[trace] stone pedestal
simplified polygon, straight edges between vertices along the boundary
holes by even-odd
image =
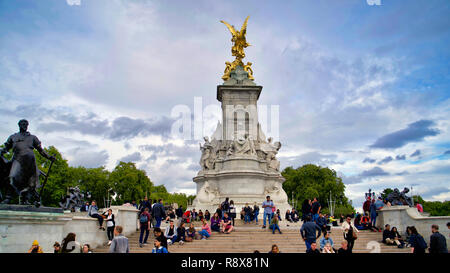
[[[238,213],[245,204],[252,206],[256,203],[261,209],[260,217],[262,217],[262,210],[261,205],[267,195],[271,196],[277,209],[283,214],[292,207],[287,203],[288,199],[282,187],[284,180],[279,171],[279,162],[275,156],[282,145],[278,142],[272,143],[271,139],[266,139],[258,120],[257,104],[262,88],[246,78],[246,73],[239,65],[236,70],[230,73],[230,79],[222,85],[217,86],[217,99],[221,102],[222,114],[222,121],[218,123],[217,129],[210,140],[205,136],[205,144],[201,146],[202,154],[200,161],[201,169],[198,174],[193,180],[197,185],[197,196],[190,208],[203,211],[208,209],[212,214],[227,197],[234,202]]]
[[[60,243],[67,234],[71,232],[76,233],[76,240],[81,244],[89,243],[92,249],[98,247],[108,242],[106,231],[99,230],[97,219],[89,217],[86,212],[78,213],[60,213],[36,211],[30,211],[6,210],[0,210],[0,253],[26,253],[34,240],[37,240],[45,253],[53,252],[53,245],[56,241]],[[128,206],[112,206],[111,208],[115,216],[116,225],[121,225],[124,230],[123,234],[128,235],[136,232],[137,224],[137,211],[134,207]]]

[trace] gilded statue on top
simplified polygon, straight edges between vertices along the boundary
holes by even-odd
[[[222,79],[225,81],[230,78],[230,72],[234,70],[238,66],[242,66],[244,70],[248,73],[248,78],[254,81],[253,72],[251,68],[252,63],[248,61],[246,65],[241,61],[245,56],[244,48],[250,46],[245,37],[246,33],[247,24],[249,17],[248,15],[240,31],[236,30],[233,26],[222,20],[220,21],[227,26],[230,31],[232,35],[231,41],[233,42],[232,51],[232,56],[235,56],[236,58],[232,63],[228,62],[225,62],[226,66]]]

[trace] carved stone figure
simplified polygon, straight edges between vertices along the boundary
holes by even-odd
[[[72,210],[76,208],[81,208],[84,204],[84,199],[85,195],[82,193],[78,186],[74,187],[70,187],[68,191],[68,195],[59,203],[61,207],[65,210]],[[90,198],[90,194],[88,192],[87,194],[87,198]]]
[[[207,203],[219,196],[219,190],[216,185],[213,185],[206,181],[198,192],[196,198],[196,200],[200,203]]]
[[[40,206],[40,195],[36,190],[39,186],[40,188],[39,179],[40,172],[37,166],[35,156],[33,150],[35,149],[44,157],[50,160],[54,161],[55,157],[51,156],[44,151],[38,138],[27,131],[29,122],[23,119],[18,122],[20,130],[19,132],[10,136],[4,144],[5,148],[1,149],[0,154],[2,155],[12,149],[13,149],[13,157],[11,161],[11,167],[9,173],[9,186],[6,191],[6,196],[2,203],[10,204],[12,197],[12,193],[15,192],[19,197],[19,204],[29,204],[33,201],[36,206]]]
[[[266,159],[268,169],[279,171],[280,169],[280,162],[276,159],[276,155],[281,147],[281,143],[280,142],[276,142],[272,145],[272,140],[273,140],[270,136],[267,143],[260,143],[260,147],[263,152],[264,152],[265,156],[265,161]]]
[[[287,202],[288,198],[286,194],[282,188],[281,183],[276,181],[267,181],[264,190],[264,195],[269,195],[275,203],[282,203]]]
[[[256,155],[255,145],[251,137],[244,136],[246,137],[240,137],[236,140],[234,142],[235,153],[239,155]]]
[[[200,150],[202,151],[202,155],[200,160],[200,164],[202,168],[202,170],[209,170],[214,169],[215,161],[217,159],[217,155],[218,149],[216,152],[215,146],[219,146],[219,142],[217,140],[213,140],[213,143],[210,142],[208,137],[206,136],[204,137],[205,143],[203,146],[200,143]]]

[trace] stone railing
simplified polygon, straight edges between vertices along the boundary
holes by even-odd
[[[450,246],[450,239],[448,235],[448,230],[446,225],[450,220],[450,216],[425,216],[418,212],[418,211],[415,207],[403,206],[392,206],[390,207],[385,207],[378,211],[377,226],[383,229],[385,224],[389,224],[391,228],[395,226],[401,234],[405,234],[406,228],[408,226],[415,226],[418,231],[424,238],[429,245],[430,235],[432,234],[431,229],[431,225],[435,224],[439,226],[439,232],[445,236],[447,240],[447,246]]]
[[[24,253],[30,248],[33,241],[37,240],[45,253],[53,252],[53,245],[56,241],[60,243],[67,234],[71,232],[76,234],[76,241],[82,245],[86,243],[95,248],[107,243],[108,239],[105,231],[99,229],[98,219],[87,216],[87,213],[60,213],[38,212],[16,211],[0,210],[0,253]],[[135,232],[137,228],[137,214],[138,210],[130,206],[111,206],[115,219],[115,224],[123,227],[123,234],[126,236]],[[102,226],[106,227],[105,222]]]

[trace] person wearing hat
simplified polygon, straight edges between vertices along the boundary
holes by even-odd
[[[31,247],[28,251],[28,253],[44,253],[37,240],[34,240]]]

